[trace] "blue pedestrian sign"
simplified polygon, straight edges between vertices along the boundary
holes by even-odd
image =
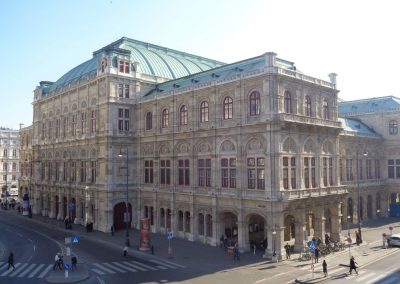
[[[167,232],[167,239],[170,240],[173,238],[173,232],[171,231],[169,232]]]
[[[310,252],[310,253],[314,254],[315,253],[316,243],[315,241],[309,241],[307,244],[308,248],[309,246]]]
[[[68,264],[66,263],[65,262],[64,267],[67,271],[68,270],[72,267]]]
[[[79,241],[79,237],[77,236],[73,236],[71,237],[72,243],[78,243]]]

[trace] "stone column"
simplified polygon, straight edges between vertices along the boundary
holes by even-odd
[[[82,224],[81,212],[82,210],[81,203],[80,199],[74,199],[76,200],[75,209],[75,216],[76,214],[75,220],[72,221],[76,224]]]
[[[51,196],[50,207],[49,218],[54,218],[58,217],[56,215],[56,205],[55,200],[56,200],[54,195]]]
[[[341,219],[340,204],[335,204],[331,209],[331,236],[330,234],[331,239],[336,240],[340,240],[341,230]]]
[[[61,195],[59,195],[59,199],[58,206],[59,210],[58,210],[59,212],[58,213],[57,220],[63,220],[63,217],[65,213],[64,211],[63,200],[63,196]]]
[[[154,224],[151,228],[152,233],[156,233],[159,229],[159,213],[158,215],[159,210],[157,206],[157,201],[155,197],[153,200],[153,220]]]
[[[299,214],[295,222],[295,238],[294,249],[297,253],[298,252],[302,251],[305,244],[305,240],[306,224],[303,216]]]
[[[320,237],[322,241],[324,240],[325,232],[325,221],[326,223],[325,215],[325,211],[323,207],[320,207],[316,208],[314,217],[315,219],[315,223],[314,221],[315,227],[315,236],[316,238]]]

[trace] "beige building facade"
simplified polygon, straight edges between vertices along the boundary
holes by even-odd
[[[391,195],[398,194],[398,179],[387,179],[386,162],[398,149],[398,137],[386,137],[378,127],[371,129],[375,120],[369,117],[346,115],[339,118],[340,108],[335,74],[329,74],[329,82],[297,72],[294,63],[277,57],[273,52],[231,64],[227,64],[127,38],[123,38],[93,53],[93,58],[76,67],[55,82],[42,81],[34,93],[34,114],[32,126],[26,129],[31,143],[26,149],[25,167],[32,173],[32,179],[24,178],[23,192],[29,192],[33,213],[59,219],[69,218],[78,225],[93,222],[96,230],[109,231],[112,225],[117,229],[124,229],[127,223],[124,214],[128,200],[129,226],[139,229],[140,219],[148,218],[153,232],[173,231],[177,237],[218,246],[222,234],[245,251],[253,244],[265,249],[267,257],[275,252],[280,256],[283,243],[290,242],[300,251],[309,238],[329,234],[334,239],[339,239],[343,225],[348,221],[358,223],[358,200],[362,200],[362,221],[386,215]],[[391,152],[383,153],[382,145]]]
[[[1,194],[2,202],[5,202],[5,196],[14,197],[18,196],[18,179],[20,174],[19,165],[19,150],[20,146],[19,131],[17,130],[4,127],[0,127],[0,155],[1,159],[0,172],[0,182]]]

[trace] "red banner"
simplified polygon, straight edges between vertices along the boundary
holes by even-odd
[[[150,220],[146,218],[147,219],[141,219],[140,222],[140,250],[143,251],[149,250],[151,246],[150,235]]]

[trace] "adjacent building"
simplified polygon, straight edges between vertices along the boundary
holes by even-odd
[[[331,73],[327,82],[299,72],[294,63],[278,57],[271,52],[230,64],[127,38],[122,38],[94,52],[92,58],[69,71],[55,82],[42,81],[34,91],[33,124],[24,130],[25,176],[22,192],[29,193],[33,212],[62,220],[68,218],[77,224],[93,223],[96,230],[110,231],[112,224],[117,229],[125,229],[124,213],[128,199],[129,225],[138,229],[141,218],[148,218],[153,232],[174,231],[177,237],[216,245],[223,234],[247,251],[251,244],[263,245],[267,255],[280,254],[283,242],[292,242],[299,251],[309,237],[328,234],[336,240],[340,237],[342,224],[385,215],[390,202],[398,201],[399,183],[397,163],[400,159],[397,126],[399,119],[399,99],[391,97],[368,100],[377,102],[367,110],[361,107],[363,101],[339,102],[335,73]],[[390,129],[393,125],[396,120],[396,131]]]
[[[0,127],[0,155],[1,159],[0,174],[1,175],[0,182],[2,202],[5,202],[5,197],[17,197],[18,195],[19,161],[19,132],[20,131],[4,127]]]

